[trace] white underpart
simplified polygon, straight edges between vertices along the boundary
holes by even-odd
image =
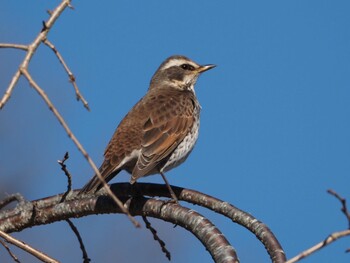
[[[200,121],[199,120],[199,113],[200,109],[199,104],[196,109],[195,116],[195,120],[191,131],[183,140],[172,154],[167,162],[161,170],[161,172],[165,172],[183,163],[187,158],[193,149],[196,142],[198,138]]]
[[[191,91],[195,94],[194,86],[196,81],[197,80],[193,81],[193,77],[192,79],[190,79],[185,82],[177,80],[172,80],[168,82],[171,86],[179,90],[189,90]]]
[[[136,149],[132,151],[128,156],[124,157],[124,158],[120,163],[112,172],[115,172],[116,171],[125,164],[132,160],[137,160],[141,153],[141,149],[136,150]]]
[[[186,76],[184,80],[186,84],[186,85],[188,88],[188,90],[191,90],[195,95],[195,91],[194,86],[199,76],[200,75],[198,75],[194,77],[192,76]]]

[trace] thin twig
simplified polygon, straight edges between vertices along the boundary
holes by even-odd
[[[82,250],[84,263],[89,263],[91,260],[88,256],[82,239],[80,234],[78,230],[70,219],[67,219],[66,221],[69,225],[72,230],[76,236],[79,242],[81,250]]]
[[[142,217],[147,229],[149,229],[151,232],[153,236],[154,240],[156,240],[159,244],[161,247],[162,251],[170,262],[171,260],[171,254],[166,248],[165,243],[158,235],[156,230],[152,227],[150,222],[149,221],[146,216],[143,215]]]
[[[308,256],[333,242],[342,237],[350,235],[350,216],[346,203],[346,199],[342,197],[337,193],[333,190],[330,189],[326,191],[335,197],[341,202],[342,206],[341,210],[347,218],[349,226],[349,229],[344,231],[336,232],[328,236],[325,240],[306,250],[298,255],[287,261],[287,263],[293,263],[298,261]]]
[[[73,10],[75,10],[74,6],[70,3],[69,3],[68,7]]]
[[[328,191],[327,189],[327,192],[335,197],[341,202],[342,206],[341,210],[346,217],[348,221],[348,227],[350,230],[350,214],[347,208],[346,199],[342,197],[337,193],[333,190],[329,189]]]
[[[1,240],[0,241],[1,245],[6,249],[9,254],[15,262],[20,263],[19,259],[17,257],[11,250],[7,245],[6,243]]]
[[[59,165],[60,164],[62,172],[63,171],[67,178],[68,183],[67,185],[67,189],[65,193],[63,195],[61,201],[62,202],[64,201],[71,190],[72,188],[72,177],[67,168],[65,164],[65,162],[69,157],[69,156],[68,152],[66,152],[63,159],[62,160],[58,160]]]
[[[299,261],[304,258],[308,256],[326,246],[332,243],[338,239],[350,235],[350,230],[343,230],[345,231],[336,232],[328,236],[325,240],[320,242],[314,246],[304,251],[286,262],[287,263],[293,263]]]
[[[14,75],[11,81],[2,98],[0,102],[0,109],[4,108],[3,107],[9,99],[13,91],[15,86],[17,83],[21,75],[20,71],[18,70]]]
[[[21,69],[27,69],[30,61],[33,56],[35,52],[42,42],[46,37],[51,28],[54,24],[63,11],[70,5],[71,0],[62,0],[62,1],[51,14],[49,18],[45,23],[45,30],[41,31],[31,44],[27,45],[27,52],[25,56],[18,69],[14,75],[0,102],[0,109],[2,109],[10,97],[21,75]],[[9,47],[13,46],[11,43]],[[21,49],[25,48],[23,45]],[[22,46],[18,46],[18,48],[20,47]]]
[[[27,252],[40,260],[47,263],[58,263],[60,262],[35,249],[30,246],[22,241],[19,240],[9,235],[2,231],[0,231],[0,236],[8,242]]]
[[[0,48],[9,48],[18,49],[26,51],[28,51],[29,48],[28,45],[17,44],[5,43],[0,43]]]
[[[76,83],[76,79],[75,77],[65,62],[62,56],[55,47],[48,39],[44,39],[43,43],[49,47],[55,54],[60,62],[64,68],[69,77],[69,80],[72,84],[74,88],[76,95],[77,100],[83,101],[82,102],[85,108],[90,111],[90,109],[87,102],[80,92],[78,87]]]
[[[124,207],[122,202],[114,195],[110,188],[101,175],[97,167],[91,158],[76,137],[72,132],[66,122],[52,103],[44,91],[40,87],[33,79],[27,70],[28,69],[21,69],[21,73],[25,76],[32,87],[36,90],[46,103],[49,108],[53,113],[65,130],[70,139],[71,139],[86,159],[100,180],[108,194],[125,214],[128,216],[131,221],[136,227],[140,227],[140,224],[133,218],[128,210]]]

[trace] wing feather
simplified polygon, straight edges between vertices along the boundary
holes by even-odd
[[[171,103],[162,105],[161,110],[154,108],[150,118],[145,122],[143,138],[141,144],[142,147],[140,156],[133,170],[131,182],[133,183],[139,178],[153,173],[157,173],[164,164],[171,154],[183,140],[193,126],[194,118],[193,114],[194,110],[194,105],[192,97],[186,96],[179,96],[171,99]]]

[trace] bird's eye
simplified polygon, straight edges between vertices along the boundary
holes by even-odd
[[[192,65],[188,64],[182,64],[181,67],[182,69],[187,70],[193,71],[194,69],[194,67]]]

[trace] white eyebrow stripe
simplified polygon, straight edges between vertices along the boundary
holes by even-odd
[[[194,66],[196,68],[200,66],[194,63],[194,62],[183,59],[174,59],[169,61],[162,67],[162,70],[164,70],[171,67],[175,66],[179,66],[183,64],[188,64]]]

